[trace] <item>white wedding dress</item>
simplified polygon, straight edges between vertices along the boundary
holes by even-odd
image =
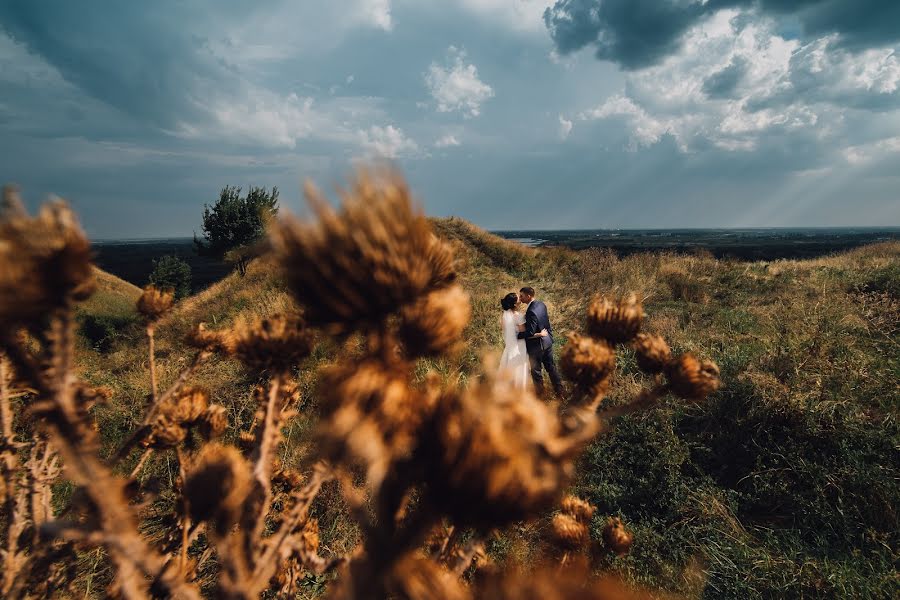
[[[525,340],[517,338],[517,326],[525,323],[525,316],[512,310],[504,310],[501,319],[504,343],[505,346],[500,361],[500,371],[504,376],[509,378],[513,386],[517,389],[526,389],[529,377],[529,362],[527,354]]]

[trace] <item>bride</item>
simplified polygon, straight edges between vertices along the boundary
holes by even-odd
[[[500,371],[510,378],[513,385],[516,389],[527,389],[530,368],[525,339],[519,339],[517,334],[525,330],[525,315],[515,310],[519,304],[518,294],[510,293],[501,300],[502,315],[501,320],[503,336],[505,346],[500,361]],[[537,335],[545,335],[544,330]]]

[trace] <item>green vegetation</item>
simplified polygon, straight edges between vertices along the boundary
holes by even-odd
[[[606,515],[619,515],[636,536],[633,551],[625,557],[607,557],[597,566],[658,589],[707,598],[830,597],[895,598],[900,542],[900,346],[897,333],[900,320],[900,243],[879,244],[816,260],[763,262],[719,261],[707,255],[636,254],[622,259],[597,248],[578,253],[559,249],[529,250],[486,233],[458,219],[435,220],[437,233],[453,241],[465,263],[460,282],[472,296],[473,316],[465,348],[456,359],[421,363],[421,375],[432,369],[445,378],[475,376],[484,350],[500,350],[499,301],[503,294],[530,283],[548,304],[561,347],[568,332],[578,330],[592,294],[634,291],[645,301],[647,331],[663,334],[676,351],[689,350],[718,362],[725,387],[700,406],[671,401],[663,410],[619,419],[613,432],[592,446],[582,461],[575,491],[597,506],[592,533],[598,539]],[[158,368],[162,387],[173,379],[191,352],[180,341],[191,325],[204,320],[212,330],[227,326],[240,314],[267,315],[285,311],[292,303],[269,263],[251,262],[244,278],[234,274],[181,303],[157,327]],[[141,331],[125,327],[100,354],[87,350],[86,376],[115,390],[110,403],[96,408],[105,443],[111,445],[137,424],[148,388]],[[215,358],[201,368],[197,382],[209,388],[213,400],[228,407],[238,431],[253,420],[252,381],[233,361]],[[315,368],[298,374],[302,410],[285,431],[284,464],[301,464],[310,453],[310,434],[316,422]],[[324,544],[336,553],[351,551],[357,539],[338,494],[326,489],[314,507]],[[503,530],[488,546],[496,560],[529,561],[546,521]],[[84,316],[114,315],[137,295],[131,288],[116,295],[106,289],[81,310]],[[640,376],[631,354],[620,355],[613,404],[637,389]],[[354,357],[354,339],[340,348],[321,345],[309,362],[314,367]],[[169,477],[163,460],[148,466],[148,473]],[[323,581],[310,580],[310,590],[321,590]]]
[[[159,288],[170,288],[174,290],[176,300],[180,300],[191,294],[191,268],[185,261],[174,255],[167,255],[153,261],[153,270],[149,277],[149,282]]]
[[[247,265],[251,257],[249,247],[263,236],[267,219],[276,214],[278,209],[278,191],[275,186],[270,193],[265,187],[250,187],[246,195],[241,196],[241,187],[227,186],[221,190],[219,198],[212,206],[204,205],[202,228],[203,238],[194,238],[195,247],[198,254],[219,259],[229,259],[236,263],[241,274],[245,274]]]

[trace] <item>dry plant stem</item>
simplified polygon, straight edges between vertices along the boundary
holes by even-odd
[[[253,476],[256,481],[257,492],[251,494],[251,498],[256,498],[256,504],[255,509],[257,517],[255,525],[252,530],[252,537],[257,540],[261,539],[265,526],[265,519],[271,499],[271,482],[273,459],[280,437],[280,430],[282,418],[283,398],[282,389],[285,375],[281,373],[275,373],[270,383],[263,423],[257,429],[256,447],[253,456],[254,461]]]
[[[112,559],[117,566],[119,590],[126,599],[143,599],[148,597],[147,577],[157,580],[174,595],[182,598],[199,599],[199,593],[170,570],[165,569],[165,560],[148,545],[138,532],[136,515],[125,498],[123,481],[115,476],[98,458],[96,437],[92,429],[83,421],[75,402],[71,366],[73,350],[74,324],[71,310],[65,310],[53,320],[51,380],[43,383],[54,393],[47,401],[47,407],[41,414],[52,443],[59,453],[72,480],[83,487],[98,513],[100,526]]]
[[[184,577],[187,570],[187,562],[188,542],[190,523],[188,502],[182,491],[180,495],[182,506],[181,526],[182,540],[180,552],[179,573]],[[176,447],[176,452],[179,463],[179,476],[180,486],[183,487],[186,477],[184,453],[180,447]]]
[[[0,439],[0,451],[2,458],[0,465],[2,469],[3,496],[3,507],[6,520],[5,530],[7,539],[5,541],[4,566],[1,590],[5,596],[10,590],[17,570],[15,566],[17,548],[15,532],[17,514],[15,508],[15,475],[18,461],[15,451],[15,441],[13,435],[11,410],[8,386],[8,378],[6,357],[0,353],[0,425],[2,425],[2,439]]]
[[[157,390],[157,381],[155,361],[155,329],[153,323],[147,325],[146,329],[149,342],[149,362],[151,382],[151,405],[156,406]]]
[[[153,448],[147,448],[142,454],[137,464],[134,468],[130,474],[129,479],[135,479],[153,452]]]
[[[479,552],[483,552],[484,548],[482,539],[478,538],[473,538],[466,546],[457,553],[452,562],[448,565],[451,572],[457,576],[462,576],[471,564],[473,559]]]

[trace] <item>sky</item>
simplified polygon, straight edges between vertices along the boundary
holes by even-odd
[[[362,164],[389,161],[404,172],[417,198],[431,216],[461,216],[489,229],[550,229],[900,225],[900,1],[886,0],[157,0],[151,2],[2,0],[0,16],[0,182],[16,182],[32,207],[52,193],[71,201],[94,239],[189,236],[199,228],[203,204],[213,202],[224,185],[279,187],[283,208],[303,214],[302,183],[309,178],[330,195]]]

